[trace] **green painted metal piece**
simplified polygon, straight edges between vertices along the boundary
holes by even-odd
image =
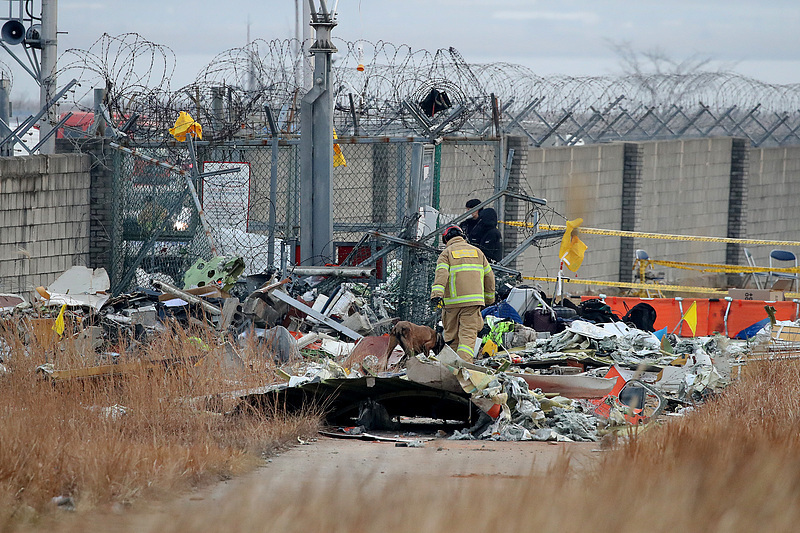
[[[207,261],[202,258],[196,262],[187,271],[184,276],[184,289],[187,289],[209,285],[215,285],[227,292],[238,279],[244,270],[245,266],[244,260],[240,257],[230,256],[218,256]]]

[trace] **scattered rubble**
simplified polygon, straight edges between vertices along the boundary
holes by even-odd
[[[137,273],[138,291],[111,295],[106,270],[73,266],[47,287],[38,287],[30,300],[23,295],[0,294],[0,320],[18,323],[23,346],[37,340],[53,352],[53,359],[36,370],[48,379],[57,380],[123,375],[137,368],[155,368],[187,363],[174,353],[157,360],[145,360],[138,349],[171,323],[215,330],[219,343],[211,346],[196,338],[201,354],[189,362],[198,372],[217,364],[231,379],[254,362],[243,360],[239,352],[250,344],[256,357],[279,366],[283,381],[232,394],[239,406],[233,410],[277,404],[300,409],[313,401],[325,407],[329,424],[365,428],[361,431],[398,430],[418,417],[438,422],[450,439],[593,441],[617,427],[650,424],[662,414],[683,415],[724,388],[753,353],[768,354],[776,342],[800,342],[800,325],[775,319],[747,340],[741,341],[718,335],[685,339],[653,328],[654,313],[645,307],[627,315],[628,323],[614,319],[602,300],[552,306],[539,289],[512,286],[506,299],[486,310],[475,363],[465,362],[450,348],[406,358],[400,347],[390,351],[387,333],[399,319],[389,315],[391,307],[374,285],[362,280],[376,270],[351,267],[307,267],[279,280],[278,274],[242,277],[246,264],[238,257],[218,257],[198,262],[184,275],[182,288],[162,277]],[[71,342],[88,362],[81,368],[61,368],[58,353]],[[0,338],[0,373],[7,373],[8,360],[25,355]],[[123,406],[103,408],[104,417],[124,416]],[[399,446],[424,446],[424,440],[400,439]]]

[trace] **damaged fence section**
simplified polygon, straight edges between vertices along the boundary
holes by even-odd
[[[440,202],[461,204],[464,200],[449,187],[451,171],[445,172],[445,182],[441,183],[441,168],[449,166],[456,170],[466,165],[470,168],[469,175],[460,174],[471,185],[469,194],[488,196],[496,191],[501,161],[498,142],[492,141],[459,145],[445,151],[444,161],[435,159],[434,147],[404,139],[377,139],[353,138],[343,149],[347,164],[334,168],[334,239],[326,262],[341,263],[366,231],[379,231],[395,235],[402,231],[423,205],[439,206]],[[234,173],[204,177],[194,184],[202,200],[204,212],[219,248],[218,254],[242,256],[249,274],[261,273],[285,263],[294,264],[299,260],[299,215],[304,193],[299,190],[299,139],[280,140],[277,152],[264,144],[198,144],[196,158],[203,173],[235,168]],[[137,147],[137,152],[150,158],[175,162],[172,169],[124,152],[114,153],[114,209],[112,219],[113,263],[108,271],[116,289],[127,290],[138,268],[150,273],[157,271],[174,279],[199,258],[209,258],[213,255],[200,230],[200,220],[184,180],[176,171],[188,171],[192,165],[190,155],[178,147]]]

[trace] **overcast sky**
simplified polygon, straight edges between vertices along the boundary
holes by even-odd
[[[739,72],[771,83],[800,83],[800,1],[686,0],[591,1],[503,0],[339,0],[337,25],[332,35],[349,40],[382,40],[430,50],[452,46],[459,50],[468,62],[509,61],[529,66],[536,74],[599,75],[619,72],[618,60],[607,43],[629,41],[635,50],[659,49],[679,60],[695,54],[721,62]],[[59,31],[59,50],[88,47],[105,32],[114,35],[132,31],[172,49],[178,61],[172,88],[191,83],[197,71],[222,50],[245,45],[248,15],[251,38],[282,39],[295,36],[295,1],[287,0],[212,2],[208,0],[181,2],[169,0],[88,1],[59,0]],[[13,100],[36,93],[32,80],[1,50],[0,57],[14,72]],[[41,1],[35,0],[37,12]]]

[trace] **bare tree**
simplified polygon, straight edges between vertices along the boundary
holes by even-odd
[[[684,102],[689,95],[698,93],[703,86],[712,82],[719,74],[730,71],[730,64],[711,69],[713,59],[695,54],[684,59],[676,59],[670,56],[662,49],[658,47],[643,51],[635,50],[629,41],[614,42],[609,40],[608,44],[611,50],[617,55],[623,75],[635,87],[640,91],[641,101],[657,106],[679,102]]]

